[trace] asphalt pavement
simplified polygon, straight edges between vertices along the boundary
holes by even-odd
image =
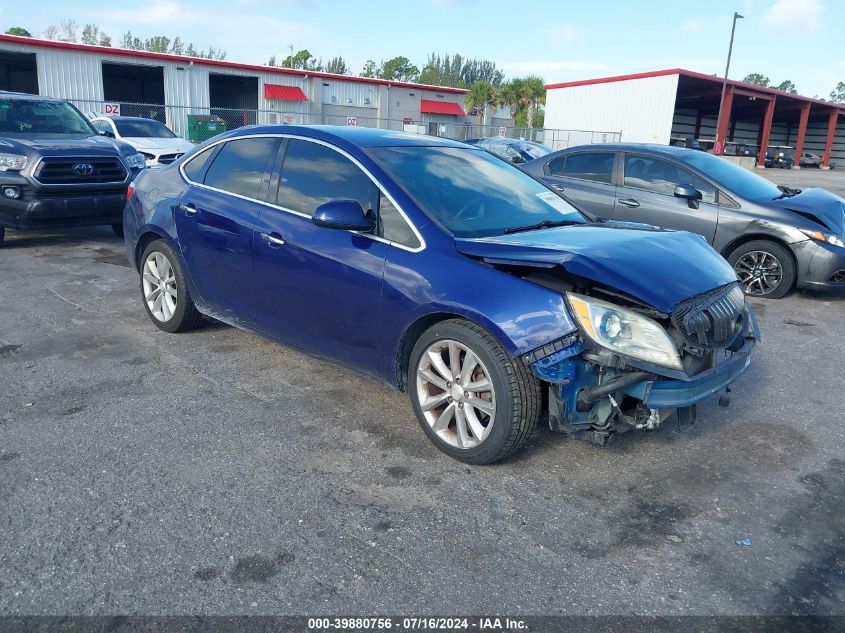
[[[122,242],[104,227],[57,234],[10,233],[0,255],[0,614],[479,614],[844,614],[845,448],[842,419],[842,359],[845,354],[845,297],[796,293],[781,301],[754,300],[764,337],[748,372],[735,384],[729,408],[711,401],[700,407],[698,425],[683,432],[667,421],[658,431],[629,433],[602,449],[540,429],[519,456],[498,466],[466,467],[435,450],[418,426],[405,394],[245,332],[215,322],[188,334],[170,335],[155,329],[142,310],[136,272],[125,265]]]

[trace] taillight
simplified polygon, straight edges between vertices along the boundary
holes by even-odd
[[[134,183],[133,181],[128,187],[126,196],[126,200],[129,201],[133,195],[135,190]]]

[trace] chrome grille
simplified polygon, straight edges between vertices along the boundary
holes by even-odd
[[[169,164],[181,157],[183,153],[175,153],[173,154],[159,155],[158,162],[161,164]]]
[[[738,284],[734,283],[692,298],[678,304],[673,310],[671,316],[673,322],[689,344],[695,347],[710,349],[727,347],[741,331],[746,312],[744,293]]]
[[[47,185],[88,184],[122,183],[126,178],[127,173],[122,163],[118,158],[104,157],[45,157],[38,166],[33,176],[39,183]],[[76,169],[80,166],[91,166],[84,169]]]

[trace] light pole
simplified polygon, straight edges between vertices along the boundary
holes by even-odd
[[[723,110],[729,70],[732,50],[737,19],[743,19],[743,16],[736,12],[734,12],[730,40],[725,73],[723,83],[717,123],[714,149],[716,154],[722,154],[724,150],[724,140],[719,137],[723,115]]]

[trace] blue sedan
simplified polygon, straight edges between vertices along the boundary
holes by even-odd
[[[135,180],[124,214],[127,255],[139,272],[142,303],[153,324],[167,332],[189,331],[209,316],[344,364],[407,392],[422,429],[443,452],[468,463],[493,463],[519,450],[543,416],[554,430],[603,445],[618,432],[657,426],[674,411],[685,420],[695,419],[695,403],[729,386],[747,367],[759,330],[732,268],[699,236],[628,223],[594,222],[535,178],[479,149],[444,139],[375,129],[273,126],[241,128],[210,140],[170,166],[144,172]]]

